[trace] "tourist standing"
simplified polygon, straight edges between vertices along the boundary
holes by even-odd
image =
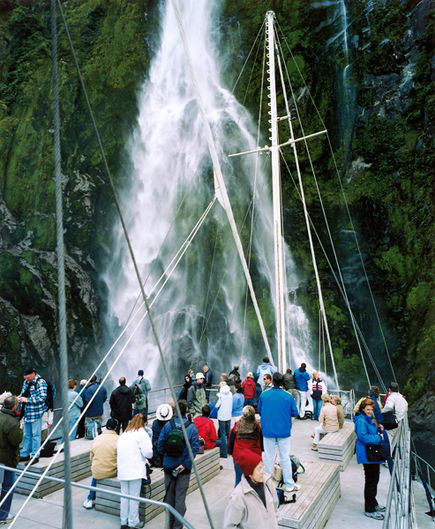
[[[310,376],[306,369],[306,364],[302,363],[300,367],[294,371],[294,375],[295,385],[300,397],[299,418],[304,419],[305,415],[306,401],[308,400],[311,405],[311,400],[312,400],[308,390],[308,381],[310,380]]]
[[[77,383],[75,379],[71,378],[68,381],[67,403],[68,411],[68,431],[71,431],[71,428],[77,423],[72,432],[70,433],[69,438],[71,440],[75,440],[77,435],[78,421],[82,410],[84,406],[82,397],[76,393]],[[62,443],[63,441],[63,432],[62,434]]]
[[[205,405],[202,409],[202,416],[195,418],[193,422],[197,428],[199,437],[204,440],[204,449],[211,449],[216,447],[217,435],[216,429],[213,421],[209,417],[211,411],[209,405]]]
[[[319,420],[319,424],[314,430],[314,440],[313,444],[311,448],[314,451],[318,451],[318,444],[320,440],[320,435],[328,433],[337,432],[339,429],[339,424],[337,407],[331,402],[331,397],[328,395],[324,395],[322,398],[323,402],[323,406],[320,413]]]
[[[213,381],[213,374],[208,365],[209,364],[204,364],[203,369],[204,376],[205,378],[204,383],[206,390],[206,397],[208,403],[210,399],[210,392],[212,387]]]
[[[24,408],[24,437],[22,449],[20,455],[20,461],[30,461],[30,455],[35,457],[33,464],[39,462],[39,451],[41,443],[42,418],[48,407],[46,402],[47,400],[48,390],[46,381],[38,374],[34,368],[27,368],[24,372],[24,381],[20,395],[18,400]]]
[[[229,373],[228,378],[232,378],[233,379],[235,384],[237,384],[241,383],[241,379],[240,372],[239,373],[240,366],[239,365],[235,365],[231,371]]]
[[[271,364],[268,357],[264,357],[262,362],[263,363],[258,366],[257,371],[257,377],[258,375],[257,382],[260,384],[262,391],[264,387],[264,378],[263,378],[265,374],[269,374],[272,377],[273,373],[277,372],[277,368]]]
[[[377,445],[384,444],[382,426],[377,426],[373,421],[374,404],[373,400],[367,398],[363,400],[360,406],[360,414],[354,418],[355,433],[357,437],[356,444],[356,454],[358,464],[362,464],[364,469],[365,482],[364,489],[365,515],[376,520],[384,520],[384,515],[385,507],[379,505],[376,499],[378,485],[380,473],[380,464],[384,461],[370,461],[367,456],[367,447],[371,445]]]
[[[192,380],[190,376],[188,374],[184,376],[184,382],[178,396],[178,400],[187,400],[188,392],[192,384]]]
[[[85,436],[85,416],[83,415],[80,419],[78,424],[77,431],[77,438],[84,438]],[[83,397],[84,389],[87,385],[87,381],[86,379],[82,379],[79,384],[75,389],[76,393],[79,393],[83,403],[83,408],[84,406]]]
[[[309,393],[311,396],[313,403],[313,420],[319,420],[320,413],[323,404],[322,397],[327,394],[327,388],[325,382],[321,378],[318,372],[313,372],[312,377],[309,383]]]
[[[236,382],[235,388],[236,386],[236,392],[233,396],[232,405],[232,410],[231,429],[237,420],[242,416],[243,412],[243,408],[245,404],[245,400],[242,386]]]
[[[276,490],[271,476],[266,476],[264,470],[261,455],[248,449],[244,449],[238,455],[236,461],[239,467],[242,469],[243,475],[239,484],[234,490],[231,495],[225,511],[224,518],[223,529],[278,529],[277,514],[278,503]]]
[[[232,405],[233,397],[229,387],[227,384],[223,384],[217,394],[218,399],[215,406],[218,410],[217,415],[219,427],[218,430],[218,434],[220,442],[220,457],[227,458],[228,452],[228,437],[230,432],[232,412]]]
[[[265,469],[268,474],[272,475],[276,449],[278,449],[280,457],[280,461],[283,474],[283,480],[286,492],[298,491],[301,487],[295,483],[292,476],[292,468],[290,458],[290,454],[291,448],[290,444],[292,423],[292,417],[296,417],[298,413],[294,398],[287,392],[281,388],[283,377],[280,373],[275,372],[273,376],[273,388],[261,394],[258,405],[258,411],[261,417],[261,427],[263,435],[264,451],[264,461]]]
[[[272,388],[273,386],[272,379],[272,375],[271,375],[267,373],[263,376],[263,392],[264,392]]]
[[[116,477],[117,473],[117,445],[119,437],[117,433],[118,427],[118,421],[113,418],[109,418],[106,424],[106,430],[100,435],[93,440],[92,447],[90,451],[91,468],[92,476],[91,486],[96,488],[98,480],[108,479]],[[90,490],[86,500],[84,501],[83,506],[86,509],[93,509],[96,497],[96,491]]]
[[[123,434],[119,437],[117,447],[117,473],[122,494],[139,497],[141,492],[142,480],[148,478],[146,464],[148,459],[152,458],[153,453],[151,440],[145,429],[145,418],[142,413],[138,413],[132,418]],[[139,522],[139,502],[137,501],[121,497],[120,508],[121,529],[142,528],[145,522]]]
[[[138,376],[130,387],[133,391],[136,400],[134,404],[133,415],[135,415],[139,413],[143,414],[145,418],[145,422],[147,421],[148,409],[148,395],[151,390],[151,385],[148,379],[144,378],[144,372],[141,368],[138,372]]]
[[[196,380],[189,389],[188,394],[187,400],[189,411],[193,418],[201,416],[202,412],[202,408],[207,402],[205,387],[204,383],[205,377],[201,371],[196,374]]]
[[[248,449],[257,453],[261,456],[263,449],[263,439],[260,425],[256,419],[255,414],[255,410],[253,406],[248,405],[243,408],[243,415],[231,430],[229,442],[229,447],[228,452],[232,455],[235,472],[235,486],[237,486],[241,480],[242,474],[242,469],[236,464],[236,458],[241,451]]]
[[[183,517],[186,511],[186,505],[185,501],[191,475],[192,463],[184,437],[181,430],[181,422],[177,416],[164,426],[159,437],[158,446],[158,451],[163,457],[163,462],[165,485],[165,496],[163,501],[174,507]],[[178,403],[189,442],[194,458],[199,450],[199,440],[198,431],[195,425],[187,420],[186,414],[187,410],[187,402],[181,399]],[[171,514],[169,516],[169,525],[170,529],[182,529],[183,525]],[[178,442],[172,442],[173,439]]]
[[[20,427],[18,407],[18,399],[13,396],[9,396],[4,399],[2,407],[0,411],[0,463],[9,467],[16,468],[19,461],[19,447],[23,437],[22,431]],[[11,522],[14,517],[9,514],[14,492],[13,490],[0,508],[0,524]],[[0,500],[4,498],[11,488],[15,481],[15,471],[5,469],[4,472]]]
[[[158,441],[161,431],[168,421],[172,419],[173,415],[173,409],[171,405],[166,403],[158,406],[156,413],[156,418],[152,424],[152,437],[153,453],[152,464],[154,467],[161,468],[162,466],[162,457],[158,451]]]
[[[127,386],[125,377],[120,377],[119,381],[119,385],[111,394],[109,402],[111,410],[111,417],[116,419],[118,423],[117,433],[120,434],[121,429],[125,431],[132,416],[132,406],[136,399],[132,389]]]
[[[86,437],[92,440],[95,436],[95,428],[97,434],[101,434],[103,415],[103,409],[104,403],[107,399],[107,389],[99,383],[98,384],[96,375],[93,375],[82,395],[84,405],[86,406],[90,401],[90,405],[85,414],[85,425]]]
[[[385,406],[382,410],[382,414],[385,419],[384,414],[391,412],[395,418],[398,424],[407,415],[408,411],[408,404],[406,400],[403,395],[399,391],[399,385],[395,382],[391,382],[389,386],[390,395],[388,397],[385,402]],[[388,435],[390,440],[391,450],[392,455],[395,452],[396,442],[397,427],[392,429],[388,430]]]
[[[256,395],[256,384],[254,380],[253,373],[249,371],[244,382],[243,380],[242,387],[245,400],[245,405],[255,405],[256,401],[255,397]]]

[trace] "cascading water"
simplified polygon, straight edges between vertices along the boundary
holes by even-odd
[[[160,13],[161,31],[160,43],[140,95],[138,124],[129,146],[132,169],[129,188],[123,193],[123,208],[126,214],[129,232],[148,295],[153,299],[151,289],[213,196],[213,178],[208,150],[171,3],[165,2]],[[216,204],[153,307],[153,315],[171,371],[181,380],[182,372],[192,365],[199,368],[206,359],[215,371],[227,370],[234,361],[251,370],[265,353],[249,299],[245,330],[244,314],[245,282],[229,227],[220,204]],[[184,0],[178,4],[185,27],[193,65],[219,152],[224,176],[239,229],[248,255],[250,207],[255,180],[255,214],[251,268],[254,284],[263,314],[273,314],[273,256],[269,178],[262,158],[257,165],[255,156],[243,156],[230,163],[227,153],[256,148],[256,133],[253,120],[221,82],[213,39],[212,23],[217,3],[210,0]],[[132,338],[124,355],[114,372],[114,376],[122,374],[132,378],[139,368],[144,368],[149,378],[155,381],[159,375],[159,357],[149,325],[146,320],[132,337],[132,330],[144,309],[134,316],[141,304],[137,282],[120,227],[114,227],[114,255],[104,277],[108,290],[107,332],[109,341],[131,319],[135,320],[123,339]],[[302,309],[289,299],[287,309],[292,365],[303,360],[309,362],[310,343],[307,319]],[[289,290],[297,290],[298,281],[291,255],[286,247],[286,261]],[[274,349],[274,321],[268,321],[268,333]]]

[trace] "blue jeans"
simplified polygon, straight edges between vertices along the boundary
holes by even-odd
[[[314,420],[318,420],[319,418],[320,412],[322,408],[323,402],[320,398],[320,400],[317,400],[313,399],[313,418]]]
[[[224,421],[218,420],[219,425],[218,432],[219,440],[221,441],[220,452],[220,457],[227,458],[228,454],[228,438],[230,431],[231,420]]]
[[[41,442],[42,417],[32,422],[28,422],[24,421],[24,432],[23,447],[21,451],[20,455],[24,457],[29,456],[30,454],[35,455],[40,448]]]
[[[272,475],[276,448],[278,448],[283,476],[284,485],[286,489],[291,489],[295,484],[292,475],[292,467],[290,457],[290,437],[284,438],[275,438],[263,437],[264,449],[264,453],[263,462],[266,473]]]
[[[4,470],[4,474],[2,487],[1,492],[0,500],[1,502],[11,488],[15,481],[15,472],[8,470]],[[14,492],[13,490],[2,506],[0,510],[0,521],[4,520],[8,517],[13,497]]]
[[[95,501],[96,497],[96,491],[92,490],[90,490],[87,499],[91,501]],[[91,482],[91,486],[96,487],[97,485],[97,480],[93,477]]]
[[[240,482],[243,474],[242,470],[236,463],[233,458],[234,469],[235,471],[235,486],[237,486]]]

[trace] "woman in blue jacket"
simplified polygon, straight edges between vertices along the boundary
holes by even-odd
[[[384,520],[384,515],[385,507],[378,505],[376,498],[380,472],[380,465],[383,461],[369,461],[366,452],[367,445],[379,445],[384,444],[383,433],[383,426],[378,426],[373,422],[374,404],[373,399],[365,398],[360,405],[360,413],[354,419],[355,423],[354,425],[357,438],[356,443],[356,452],[358,464],[363,464],[365,477],[364,495],[365,505],[365,515],[376,520]]]

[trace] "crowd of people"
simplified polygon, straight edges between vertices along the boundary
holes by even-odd
[[[234,469],[234,490],[227,504],[223,524],[224,529],[255,529],[261,527],[278,527],[277,512],[280,500],[300,490],[292,465],[292,419],[319,421],[313,428],[311,449],[317,451],[321,435],[340,430],[344,424],[344,413],[339,397],[328,394],[326,384],[318,372],[308,373],[304,362],[294,373],[289,369],[281,375],[266,356],[260,365],[242,379],[238,364],[228,373],[221,373],[215,385],[213,372],[206,363],[197,374],[191,369],[185,376],[176,403],[172,401],[159,404],[152,421],[148,426],[148,405],[151,386],[142,369],[130,385],[124,376],[109,396],[110,417],[105,422],[103,408],[109,393],[95,376],[78,384],[73,378],[68,381],[68,422],[71,441],[81,436],[93,441],[90,450],[92,479],[90,491],[82,506],[87,509],[94,508],[99,479],[118,478],[122,494],[139,498],[144,481],[149,483],[151,468],[162,468],[164,473],[165,501],[184,517],[186,510],[186,497],[192,470],[192,457],[218,446],[221,458],[232,457]],[[363,465],[365,478],[364,499],[365,515],[381,521],[384,509],[376,500],[380,464],[387,461],[391,471],[395,429],[391,429],[388,436],[383,425],[388,420],[400,421],[407,414],[407,404],[396,383],[391,383],[384,405],[380,401],[376,385],[355,405],[356,461]],[[8,394],[3,400],[0,416],[0,463],[15,469],[19,461],[38,461],[43,420],[50,407],[50,386],[33,368],[25,369],[22,389],[18,397]],[[130,498],[120,498],[121,529],[144,527],[139,518],[139,502]],[[15,480],[15,472],[5,469],[1,497],[9,491]],[[11,493],[0,509],[0,522],[11,521],[10,508],[13,495]],[[282,477],[278,492],[273,478],[278,458]],[[182,529],[181,521],[170,515],[170,528]],[[84,409],[84,423],[78,420]]]

